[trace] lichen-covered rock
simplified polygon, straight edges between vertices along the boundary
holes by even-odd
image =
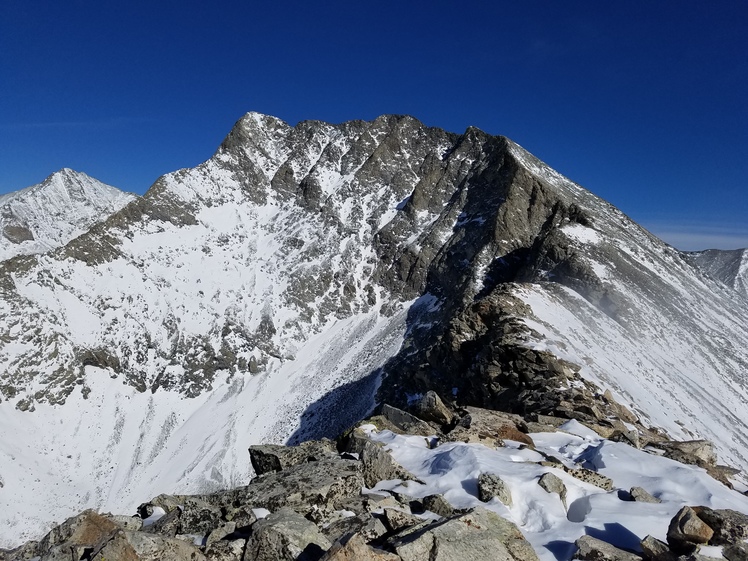
[[[354,460],[336,459],[326,459],[318,461],[296,465],[279,472],[268,473],[254,479],[248,486],[228,491],[198,497],[213,505],[249,504],[256,508],[266,508],[273,511],[286,506],[296,508],[301,512],[308,512],[315,508],[328,508],[334,510],[340,502],[349,497],[359,496],[364,484],[360,462]]]
[[[411,480],[416,479],[413,475],[397,463],[391,455],[385,451],[382,443],[371,441],[365,431],[360,428],[355,428],[349,436],[348,445],[348,451],[359,455],[364,481],[368,487],[373,487],[380,481],[394,479]]]
[[[360,535],[368,542],[376,539],[386,534],[388,530],[380,519],[367,512],[351,517],[343,518],[323,526],[321,531],[333,542],[348,534],[356,533]]]
[[[197,547],[181,540],[140,532],[133,532],[124,530],[118,532],[109,540],[94,550],[90,557],[91,561],[109,561],[113,560],[128,561],[206,561],[206,557]]]
[[[243,561],[294,561],[304,554],[306,559],[318,559],[332,545],[326,536],[321,533],[317,526],[290,508],[283,508],[254,523],[252,535],[247,542]]]
[[[388,529],[392,532],[397,532],[405,528],[414,526],[422,522],[422,519],[400,509],[389,508],[385,508],[383,512],[384,522]]]
[[[307,441],[295,446],[269,445],[254,445],[249,447],[249,452],[251,463],[256,475],[260,475],[268,472],[279,471],[298,464],[322,459],[337,456],[337,450],[334,441],[324,439],[317,441]]]
[[[246,539],[237,539],[235,540],[220,540],[206,546],[205,551],[205,557],[210,561],[241,561],[246,543]]]
[[[402,559],[398,555],[379,549],[374,548],[367,544],[365,539],[361,534],[356,533],[347,535],[335,543],[325,554],[319,561],[399,561]]]
[[[464,561],[468,559],[490,559],[494,561],[538,561],[537,555],[516,526],[511,522],[486,509],[479,507],[467,513],[434,523],[424,523],[409,529],[389,541],[397,554],[405,561]]]
[[[487,473],[482,473],[478,479],[478,483],[479,499],[485,503],[495,498],[507,506],[512,506],[512,497],[510,488],[498,475]]]
[[[426,496],[422,500],[423,508],[445,518],[454,515],[454,507],[440,494]]]
[[[714,534],[709,541],[709,545],[727,545],[737,543],[748,538],[748,515],[742,513],[731,509],[713,509],[702,506],[698,506],[693,508],[698,517],[710,527],[714,532]]]

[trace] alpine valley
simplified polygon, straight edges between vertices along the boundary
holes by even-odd
[[[39,185],[0,198],[0,548],[42,537],[55,524],[85,509],[129,514],[158,494],[205,496],[247,485],[254,473],[247,450],[253,444],[292,444],[335,437],[381,409],[415,412],[448,440],[488,411],[500,411],[518,421],[507,443],[533,432],[533,453],[591,459],[579,438],[595,444],[598,456],[587,464],[625,481],[623,465],[644,465],[653,482],[676,459],[706,482],[700,504],[748,513],[745,470],[748,466],[748,263],[745,251],[684,254],[656,238],[609,204],[554,171],[512,141],[471,128],[461,135],[427,127],[412,117],[390,116],[335,125],[308,120],[293,127],[274,117],[251,113],[241,119],[208,162],[161,176],[143,197],[125,194],[72,170],[62,170]],[[511,507],[496,501],[494,510],[517,525],[543,559],[566,559],[574,552],[543,545],[542,529],[590,535],[590,500],[558,518],[527,515],[539,507],[517,503]],[[388,446],[396,460],[432,491],[439,485],[425,465],[424,452],[412,453],[412,440],[363,425],[357,437]],[[470,465],[498,470],[530,452],[518,449],[499,458],[473,450]],[[673,442],[710,440],[716,457],[695,459]],[[663,535],[671,516],[691,498],[676,499],[664,485]],[[478,472],[464,472],[462,493]],[[675,479],[685,492],[695,479]],[[633,524],[625,530],[644,538]]]

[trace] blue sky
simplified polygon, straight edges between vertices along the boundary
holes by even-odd
[[[195,165],[210,157],[236,120],[249,110],[275,115],[292,124],[308,118],[336,122],[373,118],[384,113],[412,114],[428,125],[461,132],[471,124],[491,133],[508,136],[575,181],[609,201],[680,249],[748,247],[748,4],[745,0],[630,2],[495,1],[263,2],[225,0],[219,3],[176,1],[3,0],[0,4],[0,194],[37,183],[61,167],[70,167],[126,190],[142,193],[163,173]]]

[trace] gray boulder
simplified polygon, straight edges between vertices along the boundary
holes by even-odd
[[[486,509],[479,507],[467,513],[434,523],[424,523],[409,529],[395,537],[389,542],[403,561],[457,561],[490,559],[494,561],[537,561],[538,559],[533,549],[513,523]]]
[[[709,541],[709,545],[728,545],[737,543],[748,538],[748,515],[729,509],[720,509],[716,510],[702,506],[692,508],[700,520],[701,520],[713,530],[714,534]]]
[[[392,431],[394,432],[405,434],[419,435],[424,436],[430,436],[435,433],[434,429],[427,423],[421,419],[407,412],[384,403],[381,413],[381,416],[396,429]],[[389,427],[379,427],[382,428],[391,428]]]
[[[655,497],[641,487],[635,486],[630,489],[630,495],[633,500],[638,502],[651,503],[660,503],[662,502],[659,498]]]
[[[235,540],[220,540],[206,546],[205,553],[205,557],[210,561],[241,561],[246,543],[246,539],[237,539]]]
[[[367,512],[356,516],[343,518],[322,527],[323,534],[332,542],[340,539],[346,535],[355,533],[360,535],[368,542],[376,539],[386,534],[388,530],[380,519]]]
[[[538,481],[538,485],[547,492],[558,494],[565,508],[567,507],[566,501],[567,491],[566,486],[560,478],[552,473],[548,472],[542,475]]]
[[[243,561],[310,561],[319,559],[332,545],[326,536],[321,533],[317,526],[290,508],[283,508],[254,523],[252,534],[247,543]]]
[[[445,518],[454,515],[454,507],[440,494],[435,495],[430,495],[422,499],[423,508]]]
[[[478,485],[479,499],[485,503],[495,498],[507,506],[512,506],[512,500],[511,491],[507,484],[497,475],[488,473],[482,473],[478,479]]]
[[[383,512],[384,523],[390,531],[397,532],[405,528],[411,527],[420,524],[422,520],[414,515],[399,509],[390,508],[386,508]]]
[[[465,414],[454,428],[445,436],[445,440],[454,442],[479,443],[491,447],[503,446],[504,439],[517,441],[534,448],[534,443],[527,433],[528,427],[524,420],[518,415],[489,410],[475,407],[465,407]]]
[[[365,538],[360,534],[349,534],[334,544],[325,554],[320,561],[400,561],[401,558],[397,555],[378,549],[374,548],[367,544]]]
[[[360,470],[360,462],[354,460],[334,459],[325,459],[320,461],[301,464],[286,469],[280,472],[268,473],[256,478],[247,487],[198,497],[214,506],[248,504],[255,508],[264,508],[274,511],[286,506],[292,507],[304,513],[317,509],[335,510],[344,499],[359,495],[364,484],[364,480]]]
[[[379,481],[392,479],[411,480],[417,479],[411,473],[397,463],[391,455],[386,451],[381,443],[372,441],[362,429],[356,428],[350,433],[348,444],[348,452],[359,454],[364,481],[368,487],[374,487]]]
[[[575,542],[578,549],[573,558],[585,561],[641,561],[642,557],[618,548],[606,542],[585,534]]]
[[[308,441],[295,446],[269,445],[254,445],[249,447],[250,460],[256,474],[259,475],[270,472],[279,471],[299,464],[337,456],[337,449],[334,441],[324,439],[317,441]]]
[[[713,443],[707,440],[693,440],[689,441],[673,441],[663,442],[658,444],[665,452],[664,456],[683,463],[697,465],[703,467],[712,466],[716,465],[717,457]]]
[[[675,561],[676,555],[671,552],[669,547],[666,543],[659,540],[648,534],[640,543],[644,557],[651,560],[664,561]]]
[[[182,540],[155,535],[142,532],[135,532],[123,530],[118,532],[109,540],[102,545],[94,549],[90,557],[91,561],[109,561],[113,560],[134,561],[206,561],[206,557],[197,547]]]
[[[416,407],[416,412],[419,417],[424,420],[433,422],[442,425],[450,425],[454,419],[454,415],[446,406],[436,392],[429,390],[420,400]]]

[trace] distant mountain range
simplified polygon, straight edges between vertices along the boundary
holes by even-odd
[[[238,122],[212,158],[201,165],[162,176],[142,198],[119,192],[84,175],[63,169],[40,185],[1,197],[0,288],[0,546],[38,535],[53,521],[88,507],[126,511],[160,492],[208,492],[248,481],[247,445],[334,436],[371,412],[382,400],[406,408],[431,389],[457,404],[580,420],[644,445],[660,429],[676,439],[707,438],[715,442],[720,461],[744,470],[748,462],[748,306],[745,252],[681,253],[659,240],[608,204],[554,171],[512,141],[471,128],[460,135],[425,126],[411,117],[389,116],[335,125],[309,120],[292,127],[273,117],[250,112]],[[634,411],[638,420],[614,417],[612,397]]]

